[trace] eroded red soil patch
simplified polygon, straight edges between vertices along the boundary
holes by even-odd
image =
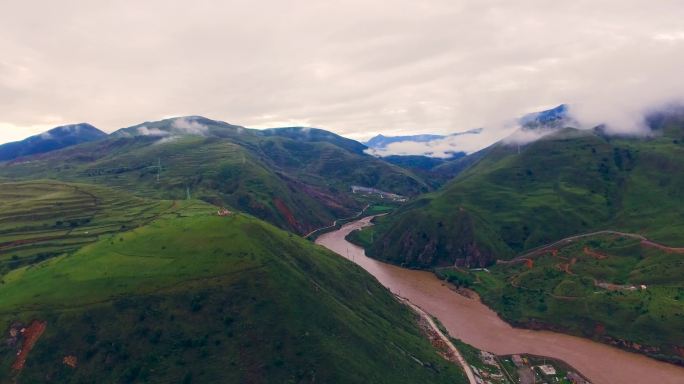
[[[16,359],[12,367],[13,370],[19,371],[23,369],[28,355],[45,330],[47,325],[47,321],[34,320],[29,326],[21,330],[21,334],[23,338],[23,342]]]
[[[289,208],[287,206],[280,198],[274,198],[273,202],[276,207],[278,211],[286,220],[291,227],[300,230],[300,224],[299,224]]]
[[[577,258],[572,258],[569,263],[563,263],[556,265],[559,269],[567,274],[571,275],[575,275],[574,274],[571,270],[572,266],[577,262]]]
[[[593,250],[588,247],[584,247],[583,250],[584,254],[592,257],[596,259],[600,260],[608,258],[608,255],[603,253],[598,252]]]
[[[4,249],[41,242],[59,239],[62,239],[66,236],[60,235],[62,236],[51,236],[26,239],[17,240],[8,242],[0,243],[0,249]]]

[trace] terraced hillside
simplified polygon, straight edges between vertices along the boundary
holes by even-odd
[[[149,123],[119,131],[109,139],[0,165],[0,175],[14,179],[47,178],[107,185],[146,197],[173,199],[197,198],[219,205],[226,205],[252,214],[284,228],[303,234],[332,222],[335,218],[350,216],[364,205],[351,197],[350,185],[370,186],[404,195],[414,195],[428,190],[428,186],[411,172],[362,153],[363,145],[325,131],[299,128],[289,128],[260,131],[248,129],[197,117]]]
[[[551,328],[595,339],[627,349],[684,365],[683,351],[684,343],[684,249],[663,249],[637,238],[614,234],[600,234],[571,241],[517,258],[514,262],[497,264],[486,271],[473,271],[449,268],[438,270],[438,274],[458,285],[475,289],[484,301],[511,323],[532,328]]]
[[[0,182],[0,271],[5,271],[27,263],[31,263],[77,249],[103,236],[130,229],[148,222],[163,213],[173,212],[179,208],[179,204],[169,201],[158,201],[142,199],[128,194],[101,187],[79,184],[69,184],[52,181],[33,181],[29,182]]]
[[[323,382],[328,383],[466,383],[460,368],[439,356],[416,323],[416,315],[400,303],[372,277],[356,265],[309,242],[256,219],[239,214],[218,217],[213,206],[197,203],[172,215],[167,215],[126,233],[110,235],[73,253],[6,273],[0,286],[0,328],[7,330],[0,345],[0,381],[66,383],[88,382],[207,383]]]
[[[684,245],[684,164],[681,160],[684,156],[684,122],[669,122],[667,130],[657,128],[655,137],[648,139],[611,138],[598,132],[566,129],[521,148],[499,144],[489,149],[479,161],[438,192],[424,196],[383,219],[371,231],[375,232],[373,244],[365,244],[374,257],[418,267],[444,266],[456,264],[466,266],[488,266],[498,259],[505,259],[534,248],[572,235],[606,229],[638,233],[650,239],[674,246]]]

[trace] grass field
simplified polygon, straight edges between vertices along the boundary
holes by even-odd
[[[35,262],[67,252],[73,251],[104,236],[134,228],[147,222],[162,214],[172,213],[180,209],[183,203],[168,201],[149,200],[101,187],[79,184],[68,184],[52,181],[37,181],[33,182],[0,182],[0,271],[5,271],[27,263]]]
[[[52,382],[61,383],[101,382],[135,383],[277,382],[376,383],[457,383],[466,381],[458,367],[439,357],[416,324],[415,314],[395,300],[390,293],[360,267],[305,240],[243,214],[217,217],[214,207],[198,202],[182,206],[172,214],[161,215],[147,224],[122,233],[103,234],[99,240],[75,252],[16,269],[4,275],[0,288],[0,327],[6,330],[11,323],[27,324],[33,320],[47,321],[46,330],[31,352],[20,375],[10,369],[17,348],[5,343],[0,344],[0,382],[17,379],[22,383]],[[78,363],[75,368],[62,363],[67,358]]]

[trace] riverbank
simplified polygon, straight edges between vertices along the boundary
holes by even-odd
[[[395,295],[396,298],[408,306],[419,315],[421,319],[426,325],[427,330],[431,335],[430,339],[436,339],[440,344],[444,346],[445,351],[442,351],[447,359],[455,363],[459,364],[466,375],[470,384],[479,384],[471,367],[462,355],[458,349],[452,342],[448,336],[440,329],[430,315],[418,306],[410,302],[408,299]]]
[[[405,269],[366,257],[363,249],[344,240],[350,232],[370,225],[371,217],[366,217],[343,226],[338,230],[320,236],[316,242],[353,261],[375,276],[382,284],[396,294],[407,298],[440,321],[453,337],[482,350],[489,351],[497,355],[528,354],[545,356],[564,361],[581,372],[596,384],[628,383],[643,384],[657,383],[672,384],[684,382],[684,368],[662,362],[640,355],[582,338],[548,331],[538,331],[514,328],[505,322],[492,310],[477,300],[464,297],[458,294],[431,272]]]
[[[676,248],[646,244],[643,236],[615,231],[600,231],[570,237],[539,248],[513,260],[500,262],[488,268],[469,269],[450,266],[432,269],[439,279],[451,283],[461,294],[465,288],[476,291],[483,302],[513,327],[564,333],[593,340],[670,363],[684,366],[684,307],[680,304],[684,298],[684,288],[680,282],[684,268]],[[350,232],[345,239],[362,247],[372,244],[373,226],[363,230]]]
[[[304,238],[315,242],[320,235],[339,229],[344,225],[362,218],[372,216],[374,217],[381,216],[392,210],[394,207],[389,207],[367,204],[362,210],[352,217],[339,219],[334,220],[331,225],[319,228],[305,235]]]

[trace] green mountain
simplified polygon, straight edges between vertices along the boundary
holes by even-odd
[[[430,187],[411,172],[362,153],[365,146],[326,131],[306,128],[293,128],[254,130],[200,117],[185,117],[146,123],[117,131],[107,139],[0,165],[0,175],[12,179],[49,179],[105,185],[149,198],[177,199],[198,198],[216,205],[223,205],[252,214],[286,229],[302,234],[330,223],[336,218],[349,216],[359,211],[366,203],[352,197],[351,185],[366,186],[410,196],[427,191]]]
[[[417,325],[415,315],[359,266],[307,241],[245,214],[216,215],[217,207],[192,199],[162,210],[141,200],[134,209],[109,200],[124,202],[120,193],[82,185],[62,185],[53,182],[12,185],[16,193],[37,191],[26,199],[16,198],[12,204],[0,206],[0,211],[20,212],[20,205],[30,206],[45,201],[67,213],[87,204],[82,195],[90,190],[101,202],[100,212],[136,220],[140,225],[122,232],[104,231],[105,222],[95,213],[89,225],[101,227],[99,239],[73,252],[5,272],[0,283],[0,325],[4,331],[0,350],[0,382],[49,383],[115,382],[120,383],[262,383],[308,382],[343,383],[461,383],[466,381],[458,367],[440,357]],[[39,228],[48,232],[54,218],[45,212],[43,229],[38,219],[32,228],[15,227],[16,236],[29,236]],[[147,211],[158,213],[149,218]],[[62,240],[71,239],[66,232]]]
[[[651,137],[620,137],[605,135],[603,128],[587,131],[565,128],[526,145],[497,144],[479,153],[473,164],[440,190],[420,197],[389,215],[377,218],[376,226],[351,234],[349,239],[364,246],[372,257],[411,267],[432,268],[441,277],[455,284],[476,290],[484,301],[510,323],[525,327],[556,330],[591,338],[661,359],[682,364],[681,352],[684,348],[684,285],[682,281],[684,243],[684,115],[670,114],[650,118]],[[483,271],[473,267],[488,267]]]
[[[534,248],[572,235],[605,229],[639,233],[653,240],[672,245],[684,245],[684,161],[684,119],[671,118],[654,127],[654,136],[650,138],[610,137],[598,131],[583,131],[567,128],[524,146],[497,144],[480,154],[480,159],[439,191],[421,197],[380,221],[374,229],[374,241],[368,252],[378,258],[415,267],[458,265],[477,267],[490,265],[497,259],[506,259]]]
[[[453,179],[460,173],[479,160],[488,151],[482,150],[466,156],[463,152],[446,159],[423,156],[401,155],[383,156],[382,160],[401,167],[410,171],[419,176],[434,189],[439,188]]]
[[[54,128],[50,130],[23,140],[0,145],[0,161],[6,161],[15,159],[19,157],[44,153],[64,148],[82,143],[94,141],[105,138],[108,135],[88,123],[81,123],[79,124],[67,125]]]

